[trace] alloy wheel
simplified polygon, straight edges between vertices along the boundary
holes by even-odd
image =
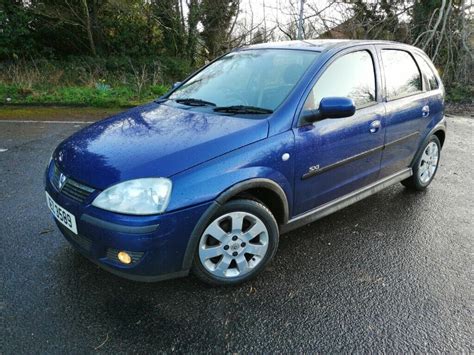
[[[434,175],[436,171],[439,159],[439,150],[438,145],[434,142],[430,142],[425,148],[420,159],[418,170],[418,177],[421,183],[426,184],[431,180]]]
[[[211,222],[204,232],[200,240],[199,247],[199,256],[201,263],[208,272],[217,277],[222,278],[230,278],[239,277],[249,273],[263,260],[268,250],[269,242],[268,232],[267,228],[260,218],[251,213],[240,211],[225,214],[217,218]]]

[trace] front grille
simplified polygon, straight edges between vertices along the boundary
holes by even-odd
[[[107,258],[116,262],[121,263],[117,256],[118,254],[121,250],[116,249],[112,248],[108,248],[106,254]],[[144,252],[138,252],[126,251],[130,256],[132,260],[131,265],[137,264],[140,260],[144,254]]]
[[[88,186],[82,184],[68,177],[66,179],[61,189],[60,184],[60,179],[61,173],[55,164],[53,172],[51,179],[51,182],[56,189],[68,197],[78,202],[83,203],[95,190]]]
[[[82,203],[83,202],[90,196],[90,194],[94,192],[94,189],[91,188],[87,186],[81,184],[69,178],[66,182],[61,191],[63,193],[70,198]]]

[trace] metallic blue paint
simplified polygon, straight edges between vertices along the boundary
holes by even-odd
[[[120,272],[122,276],[143,280],[169,275],[183,275],[187,273],[193,253],[189,249],[196,240],[189,240],[197,228],[198,221],[210,217],[219,206],[218,197],[224,193],[231,194],[234,186],[260,179],[278,184],[286,196],[289,213],[281,222],[299,215],[409,166],[421,143],[435,130],[444,130],[444,90],[441,84],[439,89],[388,102],[385,98],[383,70],[379,62],[380,50],[387,47],[401,49],[425,55],[416,48],[391,42],[367,41],[295,41],[256,45],[249,48],[278,48],[296,50],[313,50],[321,53],[278,109],[272,115],[256,116],[222,115],[199,107],[190,107],[166,102],[144,105],[91,125],[62,142],[54,152],[53,159],[46,172],[46,190],[56,202],[76,216],[79,234],[91,240],[91,250],[85,250],[65,233],[68,240],[86,256],[109,270]],[[303,104],[313,85],[325,69],[338,57],[356,50],[367,50],[374,59],[377,89],[376,100],[372,105],[356,109],[354,116],[335,119],[324,119],[311,124],[301,124],[300,118]],[[173,188],[169,205],[165,214],[152,216],[132,216],[105,211],[90,204],[102,190],[123,181],[142,177],[167,177],[172,180]],[[82,204],[70,199],[55,189],[50,182],[54,163],[64,174],[97,190]],[[145,252],[139,263],[131,266],[121,265],[105,256],[107,248]],[[132,232],[134,227],[159,226],[150,233],[125,233],[112,230],[80,219],[84,215],[121,226]],[[423,118],[421,109],[427,104],[431,113]],[[289,160],[282,160],[283,153],[291,155]],[[372,133],[374,121],[380,122]]]
[[[321,117],[326,118],[343,118],[352,116],[355,113],[356,109],[354,102],[352,99],[345,97],[325,97],[320,101],[319,109]]]
[[[376,134],[369,134],[370,124],[377,119],[382,120],[384,116],[384,110],[382,105],[375,105],[357,110],[354,116],[340,119],[326,119],[314,124],[294,128],[296,150],[295,181],[294,190],[295,194],[294,203],[296,214],[300,214],[317,206],[337,198],[359,188],[375,181],[379,173],[382,150],[378,150],[364,158],[344,164],[319,175],[306,179],[301,179],[310,167],[320,166],[316,169],[322,168],[357,155],[383,146],[385,129],[381,128]]]
[[[96,123],[80,131],[59,145],[54,156],[56,163],[62,172],[78,181],[99,189],[104,189],[119,182],[136,178],[157,176],[168,177],[223,154],[267,137],[268,129],[268,120],[245,118],[240,119],[230,116],[221,116],[213,114],[190,111],[189,107],[177,108],[163,104],[152,103],[144,106],[135,108],[108,119]]]
[[[55,201],[76,216],[78,231],[80,235],[92,240],[92,246],[90,250],[83,249],[67,234],[63,233],[70,242],[83,254],[99,263],[116,269],[126,275],[143,276],[156,276],[181,271],[184,256],[191,232],[201,216],[210,206],[211,202],[199,204],[177,211],[155,216],[131,216],[116,214],[93,207],[89,204],[82,206],[57,191],[48,181],[46,185],[46,190]],[[153,232],[144,234],[122,233],[99,227],[81,220],[82,214],[87,214],[104,221],[126,226],[135,226],[154,225],[158,224],[158,228]],[[137,251],[146,252],[138,264],[131,266],[123,265],[107,258],[106,253],[108,248],[129,251]]]

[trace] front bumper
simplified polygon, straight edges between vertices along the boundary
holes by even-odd
[[[211,206],[212,202],[201,204],[184,209],[154,216],[136,216],[124,215],[102,210],[90,205],[96,194],[82,204],[59,192],[51,183],[47,171],[46,178],[46,190],[53,199],[76,217],[78,234],[74,234],[55,220],[60,230],[67,240],[83,255],[106,270],[125,278],[140,281],[156,281],[186,275],[189,271],[190,262],[184,258],[192,257],[187,250],[192,233],[201,216]],[[118,251],[125,251],[132,255],[132,263],[127,265],[120,263],[117,257]]]

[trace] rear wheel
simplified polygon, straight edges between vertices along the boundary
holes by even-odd
[[[418,156],[413,165],[413,175],[409,178],[401,182],[403,185],[410,189],[420,191],[426,189],[433,179],[437,171],[440,157],[441,144],[438,138],[434,135],[432,135],[421,151],[418,154]]]
[[[221,209],[211,220],[200,238],[194,258],[193,271],[201,280],[212,285],[232,285],[242,283],[254,277],[263,270],[275,254],[278,245],[279,235],[278,225],[274,217],[267,207],[259,202],[250,200],[236,200],[226,203]]]

